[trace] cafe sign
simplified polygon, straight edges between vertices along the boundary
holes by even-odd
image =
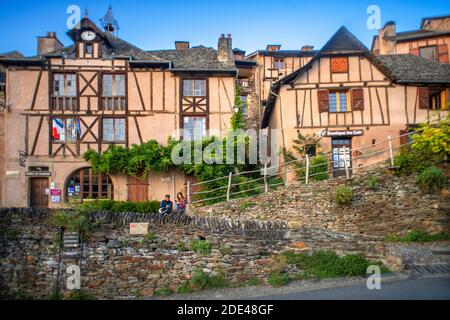
[[[348,137],[348,136],[352,137],[359,136],[363,136],[365,132],[361,129],[347,130],[331,130],[325,129],[318,132],[318,136],[321,137]]]

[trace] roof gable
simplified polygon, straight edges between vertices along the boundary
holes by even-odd
[[[321,54],[330,53],[340,53],[361,52],[368,52],[367,47],[361,42],[343,25],[330,39],[324,46],[320,51]]]

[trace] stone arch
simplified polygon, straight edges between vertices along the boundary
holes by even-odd
[[[98,173],[96,175],[91,167],[81,167],[71,172],[67,177],[64,183],[64,198],[67,203],[72,198],[78,198],[82,201],[86,199],[107,199],[114,200],[114,186],[112,178],[108,174]]]

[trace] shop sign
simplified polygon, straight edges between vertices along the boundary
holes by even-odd
[[[60,189],[51,189],[50,192],[51,199],[51,203],[61,203],[61,195],[62,193]]]
[[[325,129],[318,132],[318,136],[321,137],[345,137],[352,136],[350,137],[357,136],[363,136],[365,132],[361,129],[347,130],[329,130]]]
[[[51,176],[51,172],[45,172],[33,171],[29,171],[31,172],[26,172],[26,176],[29,177],[49,177]]]

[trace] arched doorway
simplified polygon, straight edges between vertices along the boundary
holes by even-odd
[[[109,176],[101,173],[95,174],[91,168],[83,168],[72,173],[67,179],[65,187],[65,192],[66,200],[75,199],[82,201],[85,199],[107,199],[112,200],[113,198],[114,189],[113,184]]]

